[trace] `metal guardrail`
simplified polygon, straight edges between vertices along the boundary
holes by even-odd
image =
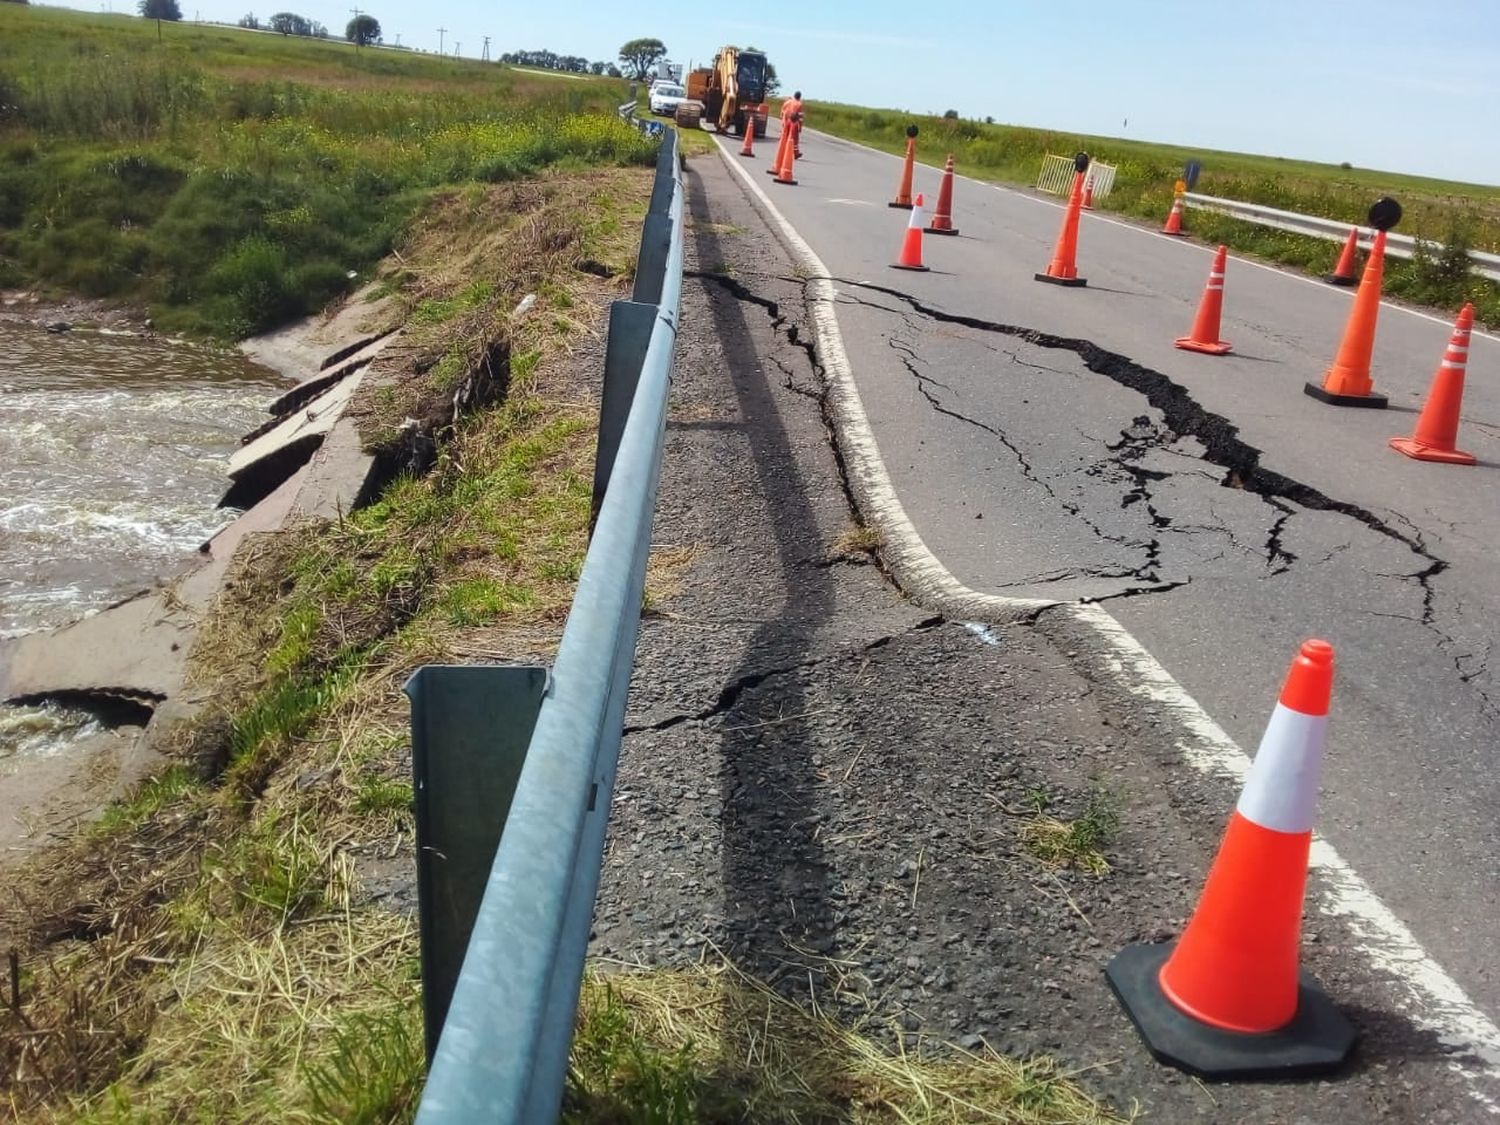
[[[636,101],[632,100],[617,107],[617,114],[626,122],[634,125],[649,137],[660,138],[666,132],[666,126],[661,122],[637,119],[634,115],[637,107]]]
[[[1289,212],[1263,205],[1230,200],[1189,192],[1182,196],[1186,205],[1258,224],[1334,241],[1344,241],[1355,224]],[[1500,255],[1470,250],[1469,255],[1474,273],[1500,282]],[[1395,257],[1410,258],[1415,255],[1417,239],[1390,231],[1387,236],[1386,253]],[[1373,232],[1360,227],[1360,241],[1366,243],[1373,240]],[[1440,254],[1443,248],[1440,244],[1424,242],[1432,254]]]
[[[597,520],[553,669],[485,666],[422,668],[406,686],[412,699],[425,1014],[431,1065],[417,1116],[420,1125],[493,1122],[527,1125],[555,1120],[561,1104],[634,658],[664,436],[682,287],[683,195],[675,132],[666,132],[643,236],[633,300],[616,302],[611,312],[595,484]]]

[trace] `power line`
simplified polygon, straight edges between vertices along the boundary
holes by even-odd
[[[490,36],[483,36],[483,46],[481,60],[486,62],[490,61],[490,52],[489,48],[490,40]]]

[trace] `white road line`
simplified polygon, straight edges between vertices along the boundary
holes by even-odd
[[[1170,241],[1188,250],[1213,255],[1217,248],[1179,239],[1133,223],[1105,216],[1095,211],[1083,212],[1084,219],[1125,229],[1150,238]],[[1352,301],[1353,288],[1336,287],[1288,268],[1230,254],[1231,259],[1249,266],[1311,285],[1333,296],[1343,296]],[[1040,197],[1025,191],[955,173],[957,179],[1055,209],[1063,209],[1065,202]],[[1389,300],[1381,300],[1383,307],[1451,328],[1453,321]],[[809,134],[832,139],[899,162],[905,158],[866,145],[809,129]],[[1500,343],[1500,337],[1476,328],[1472,336]],[[942,171],[932,165],[923,165],[936,171]]]
[[[1242,787],[1248,774],[1249,756],[1118,621],[1098,604],[1060,603],[979,593],[958,581],[924,544],[900,502],[880,454],[853,377],[836,318],[836,291],[827,267],[752,178],[721,143],[720,154],[737,175],[798,266],[809,275],[807,300],[835,423],[835,433],[862,516],[881,532],[883,558],[907,594],[956,621],[1010,624],[1046,606],[1093,630],[1105,645],[1108,670],[1122,689],[1165,710],[1183,733],[1176,744],[1186,761],[1201,773]],[[1448,1063],[1471,1095],[1493,1115],[1500,1116],[1500,1103],[1479,1087],[1479,1081],[1500,1082],[1500,1028],[1487,1017],[1330,844],[1315,833],[1311,858],[1317,905],[1325,915],[1341,919],[1355,935],[1358,947],[1376,969],[1387,973],[1404,994],[1404,1016],[1429,1031],[1463,1060]]]

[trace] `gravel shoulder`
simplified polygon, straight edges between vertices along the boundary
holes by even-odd
[[[1190,911],[1235,795],[1186,769],[1175,729],[1099,676],[1086,638],[1025,624],[996,629],[942,619],[904,599],[850,533],[858,529],[831,444],[798,279],[739,186],[716,157],[689,166],[688,278],[656,534],[657,549],[685,561],[643,625],[591,950],[598,958],[671,967],[722,954],[783,991],[885,1028],[909,1047],[942,1040],[1019,1055],[1053,1054],[1118,1111],[1164,1121],[1460,1121],[1485,1119],[1451,1076],[1446,1051],[1399,1015],[1389,985],[1353,949],[1338,923],[1309,910],[1304,962],[1360,1028],[1363,1041],[1348,1071],[1326,1082],[1210,1086],[1154,1064],[1108,990],[1102,967],[1123,944],[1174,937]],[[1040,808],[1066,822],[1101,808],[1118,818],[1103,875],[1042,862],[1026,843]]]

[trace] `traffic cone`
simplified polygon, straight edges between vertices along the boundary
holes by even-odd
[[[744,157],[754,157],[753,145],[755,133],[755,118],[753,114],[747,114],[744,141],[739,154]]]
[[[1456,449],[1456,439],[1460,416],[1468,350],[1473,322],[1473,305],[1467,302],[1456,320],[1448,346],[1433,379],[1429,394],[1411,438],[1391,438],[1389,444],[1400,452],[1415,459],[1456,464],[1472,465],[1476,463],[1474,455]]]
[[[1230,343],[1219,339],[1227,257],[1227,247],[1220,245],[1211,266],[1203,297],[1190,335],[1174,341],[1177,348],[1216,355],[1227,354],[1231,349]]]
[[[773,182],[775,183],[795,186],[798,182],[793,176],[795,156],[795,141],[789,141],[785,147],[783,155],[783,161]]]
[[[1169,215],[1163,228],[1162,233],[1175,236],[1184,236],[1185,233],[1182,228],[1182,194],[1176,194]]]
[[[1353,1047],[1356,1032],[1315,983],[1299,972],[1300,923],[1334,667],[1334,649],[1324,641],[1309,640],[1293,662],[1193,916],[1176,944],[1131,944],[1105,968],[1109,982],[1153,1055],[1160,1061],[1209,1079],[1298,1076],[1332,1070],[1342,1063]]]
[[[1370,367],[1380,302],[1386,232],[1380,229],[1376,236],[1351,308],[1343,339],[1333,365],[1327,370],[1321,387],[1310,382],[1303,387],[1306,394],[1333,405],[1384,409],[1388,403],[1386,396],[1373,392]]]
[[[953,155],[948,154],[940,186],[938,199],[932,221],[926,229],[928,233],[955,235],[959,233],[952,223],[951,213],[954,175]]]
[[[892,264],[892,268],[916,271],[926,271],[930,268],[922,263],[923,210],[924,206],[923,196],[918,194],[915,199],[900,253],[898,261]]]
[[[888,206],[895,208],[909,209],[913,206],[912,193],[916,140],[916,136],[908,136],[903,170],[896,197]]]
[[[1086,210],[1093,210],[1093,178],[1090,173],[1085,180],[1082,208]]]
[[[788,131],[784,126],[780,132],[778,144],[771,166],[766,169],[768,175],[777,176],[789,147],[790,139]]]
[[[1325,276],[1325,280],[1331,284],[1352,287],[1358,284],[1357,265],[1357,251],[1358,227],[1351,229],[1333,273]]]
[[[1045,272],[1034,275],[1035,280],[1070,287],[1081,287],[1087,284],[1086,279],[1078,277],[1076,265],[1077,236],[1081,212],[1084,172],[1078,171],[1075,175],[1067,207],[1052,259]]]

